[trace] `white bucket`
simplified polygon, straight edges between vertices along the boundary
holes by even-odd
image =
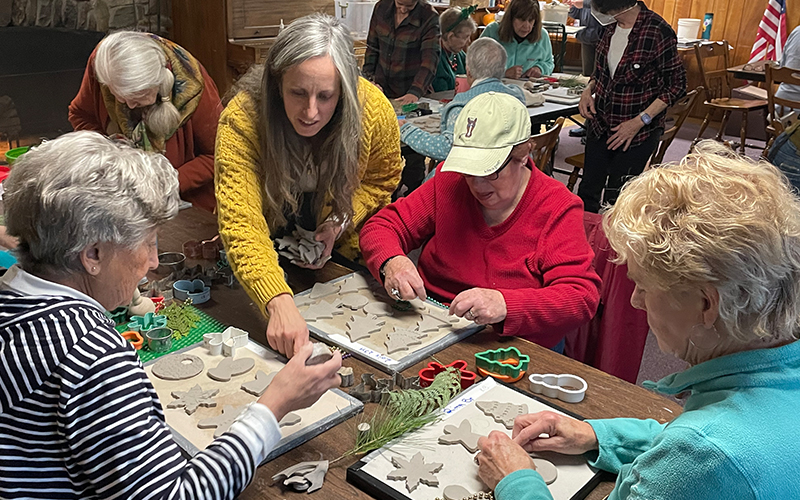
[[[371,1],[359,1],[335,0],[334,4],[336,17],[342,21],[350,30],[352,35],[356,39],[366,39],[372,14],[377,0]]]
[[[541,9],[542,15],[542,19],[544,22],[548,22],[560,24],[566,24],[570,7],[563,5],[553,3],[551,4],[547,4]]]
[[[697,40],[698,34],[702,21],[701,19],[687,18],[683,18],[678,20],[677,39]]]

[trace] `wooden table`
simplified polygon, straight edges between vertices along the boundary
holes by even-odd
[[[653,418],[661,422],[668,422],[681,412],[680,406],[667,399],[532,343],[518,338],[504,338],[487,329],[437,353],[436,358],[445,363],[464,358],[474,370],[474,353],[485,350],[513,346],[531,357],[529,373],[572,373],[583,377],[590,386],[583,402],[570,406],[555,400],[551,401],[587,418],[607,418],[618,417]],[[353,421],[362,417],[356,417],[350,421],[343,423],[259,468],[253,481],[239,498],[246,499],[281,498],[300,500],[307,497],[305,493],[283,492],[271,480],[272,475],[301,461],[337,458],[353,446],[354,438]],[[232,289],[215,284],[212,293],[212,300],[198,307],[222,322],[248,330],[255,341],[265,344],[266,320],[239,285]],[[195,207],[180,212],[178,216],[159,230],[159,251],[180,251],[183,242],[190,239],[208,239],[217,233],[216,217]],[[346,469],[357,460],[355,456],[333,464],[317,497],[334,500],[368,499],[372,498],[346,481]],[[293,266],[286,266],[290,286],[296,291],[308,289],[317,281],[325,281],[350,273],[346,268],[330,262],[320,271],[302,270]],[[347,358],[343,364],[354,369],[356,380],[360,380],[361,374],[370,372],[383,376],[377,370],[354,358]],[[606,482],[600,485],[586,498],[600,500],[612,489],[614,483]],[[402,373],[406,376],[413,376],[427,364],[427,359]],[[377,405],[368,403],[365,410],[365,415],[371,415]],[[527,390],[524,377],[516,386]]]
[[[766,80],[764,65],[770,61],[763,61],[759,62],[740,65],[729,68],[726,70],[736,79],[754,81],[765,82]]]

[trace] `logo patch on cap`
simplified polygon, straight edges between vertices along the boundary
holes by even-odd
[[[477,118],[467,118],[467,126],[466,130],[465,137],[469,138],[472,137],[472,134],[477,122]]]

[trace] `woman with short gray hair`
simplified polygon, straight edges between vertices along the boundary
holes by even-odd
[[[308,329],[293,300],[291,289],[285,281],[272,240],[291,233],[296,227],[311,231],[323,250],[314,262],[292,262],[315,270],[322,267],[335,249],[349,260],[359,258],[358,234],[364,221],[389,202],[402,170],[397,119],[389,100],[374,86],[358,75],[352,40],[344,26],[333,17],[315,14],[295,20],[280,33],[264,65],[254,68],[238,85],[240,89],[221,115],[216,153],[216,185],[220,231],[232,268],[254,302],[270,317],[266,335],[271,347],[291,357],[308,339]]]
[[[119,335],[103,312],[130,303],[139,280],[157,265],[157,233],[159,225],[178,214],[178,175],[165,157],[110,140],[94,132],[73,132],[35,148],[19,159],[5,183],[4,203],[9,233],[20,240],[16,252],[19,261],[0,278],[0,435],[0,455],[9,467],[0,468],[0,490],[23,498],[235,498],[251,480],[255,470],[281,438],[278,422],[289,411],[312,405],[324,391],[339,384],[340,354],[323,365],[304,366],[312,350],[310,344],[281,370],[265,393],[245,410],[228,431],[187,462],[166,427],[162,406],[133,347]]]
[[[143,150],[163,153],[178,171],[181,197],[206,210],[213,211],[215,207],[213,180],[213,151],[218,120],[222,107],[216,85],[201,64],[183,48],[168,40],[148,33],[122,31],[109,35],[102,40],[90,57],[79,93],[69,106],[69,118],[74,130],[90,130],[109,135],[120,134]]]

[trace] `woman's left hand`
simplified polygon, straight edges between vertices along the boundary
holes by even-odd
[[[502,479],[513,472],[524,469],[536,469],[533,461],[526,451],[508,437],[505,433],[498,431],[492,431],[489,436],[479,438],[478,445],[481,451],[476,456],[479,466],[478,475],[485,484],[493,490]]]
[[[607,140],[608,149],[615,150],[624,145],[623,151],[627,151],[633,139],[644,125],[643,121],[638,116],[630,120],[624,122],[611,129],[612,132],[616,132]]]
[[[506,304],[503,294],[496,290],[480,288],[473,288],[460,293],[452,300],[449,310],[451,314],[473,321],[477,324],[492,324],[501,322],[506,318],[507,312]]]
[[[539,67],[535,66],[525,72],[522,76],[524,78],[538,78],[542,76],[542,71]]]
[[[321,269],[330,258],[334,244],[342,229],[341,223],[330,221],[325,221],[316,228],[315,235],[315,240],[319,242],[323,242],[325,246],[318,260],[314,264],[299,263],[295,263],[300,267],[311,269]]]
[[[412,94],[409,93],[395,100],[400,104],[403,105],[412,103],[417,102],[419,98],[416,96]]]

